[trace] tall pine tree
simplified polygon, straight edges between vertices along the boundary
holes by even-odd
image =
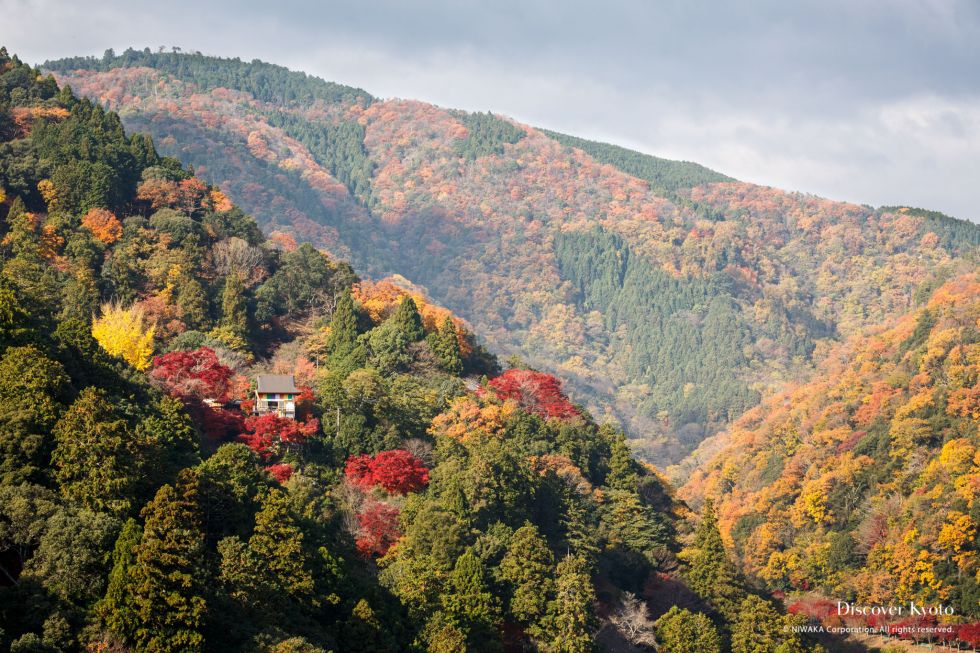
[[[463,372],[463,366],[457,331],[451,316],[447,316],[437,332],[430,334],[430,345],[441,365],[446,372],[458,376]]]
[[[95,607],[95,612],[99,620],[106,630],[115,635],[124,638],[129,634],[135,633],[138,626],[138,619],[131,593],[132,569],[135,559],[135,550],[141,539],[142,530],[136,519],[129,519],[124,524],[115,544],[112,558],[113,566],[108,578],[108,584],[105,596]]]
[[[226,276],[224,289],[222,295],[222,313],[220,325],[232,334],[242,339],[246,338],[248,330],[248,321],[245,289],[241,279],[237,273],[233,273]]]
[[[738,615],[738,605],[745,596],[736,570],[728,558],[719,529],[713,502],[709,499],[705,502],[701,521],[695,533],[693,551],[688,552],[689,568],[687,573],[688,585],[703,599],[707,601],[731,623]]]
[[[509,587],[509,611],[514,618],[526,626],[531,634],[537,636],[541,634],[541,622],[546,613],[548,602],[553,596],[555,591],[554,574],[554,560],[545,540],[534,525],[528,523],[514,531],[499,567],[499,574]]]
[[[405,335],[409,342],[415,342],[425,338],[424,329],[422,320],[416,304],[413,298],[409,296],[405,296],[390,319],[393,321],[399,331]]]
[[[443,607],[451,621],[467,634],[468,650],[477,651],[499,651],[501,647],[496,627],[500,617],[499,603],[489,590],[482,561],[472,551],[466,551],[456,562],[455,566],[448,579],[448,587],[442,596]]]
[[[84,390],[55,426],[53,433],[56,445],[52,455],[52,461],[62,494],[94,510],[105,511],[120,515],[129,512],[139,478],[135,438],[126,421],[117,415],[116,408],[104,391],[90,387]]]
[[[206,607],[205,596],[209,585],[207,568],[205,564],[205,540],[198,500],[198,477],[192,470],[183,470],[176,484],[163,486],[152,501],[144,508],[145,528],[135,554],[136,560],[131,573],[131,592],[138,622],[134,633],[128,634],[138,650],[165,653],[193,653],[204,650],[204,639],[201,633]]]
[[[546,639],[551,650],[562,653],[589,653],[593,647],[594,632],[596,628],[594,606],[596,599],[587,564],[582,558],[568,555],[557,565],[556,598],[552,603],[549,615],[549,624]]]
[[[347,290],[342,294],[335,307],[329,327],[330,331],[326,346],[331,359],[339,361],[351,353],[356,346],[358,334],[358,323],[356,311],[351,293]]]

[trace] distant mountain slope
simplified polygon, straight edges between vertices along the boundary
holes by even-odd
[[[706,183],[736,181],[732,178],[692,162],[669,160],[637,152],[620,146],[585,139],[542,129],[541,132],[566,146],[582,150],[598,161],[612,165],[628,174],[647,181],[652,189],[663,192],[668,192]]]
[[[398,273],[425,285],[434,298],[467,318],[498,353],[517,353],[535,366],[569,378],[572,397],[628,426],[639,452],[658,463],[675,461],[778,385],[805,372],[824,340],[846,335],[909,308],[918,288],[965,265],[962,259],[976,250],[976,225],[948,228],[917,212],[879,210],[741,183],[691,163],[669,162],[619,148],[537,130],[491,114],[467,114],[409,100],[378,100],[365,93],[265,64],[178,54],[128,51],[120,56],[47,63],[63,83],[118,110],[129,129],[150,131],[163,151],[194,165],[197,173],[225,189],[267,229],[285,231],[351,260],[361,272],[376,276]]]
[[[835,347],[812,382],[785,390],[738,420],[707,461],[696,470],[680,493],[696,506],[704,498],[715,498],[723,534],[734,544],[747,572],[775,589],[817,589],[838,600],[853,600],[866,605],[910,601],[952,604],[958,616],[980,617],[976,530],[980,517],[980,373],[980,277],[975,273],[953,279],[932,292],[920,307],[888,327]]]

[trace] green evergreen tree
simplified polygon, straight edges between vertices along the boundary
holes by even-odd
[[[425,335],[422,319],[415,302],[413,298],[409,296],[405,296],[390,319],[399,331],[406,337],[409,342],[415,342],[423,339]]]
[[[25,336],[29,333],[30,317],[21,304],[14,290],[0,280],[0,320],[0,356],[10,346],[21,343]]]
[[[184,275],[179,282],[175,301],[181,312],[182,320],[189,330],[196,330],[205,328],[208,321],[208,304],[207,297],[200,282],[191,275]],[[239,311],[247,324],[247,315],[243,303],[241,307],[237,306],[229,307],[232,312]],[[243,318],[239,315],[234,321],[241,322]],[[223,295],[223,316],[227,314],[224,310],[225,306]],[[230,302],[235,303],[233,298],[229,298]]]
[[[131,591],[132,576],[131,570],[135,561],[136,548],[141,539],[142,529],[135,519],[130,518],[124,524],[115,544],[112,556],[112,567],[108,579],[108,584],[104,598],[95,605],[94,612],[101,624],[110,632],[119,637],[123,638],[136,632],[138,625],[138,618]]]
[[[254,532],[248,543],[248,548],[257,563],[256,575],[262,586],[284,600],[315,603],[313,575],[310,570],[310,563],[303,544],[304,536],[290,510],[287,496],[279,489],[270,489],[261,499],[262,509],[256,514]]]
[[[358,320],[354,302],[349,290],[346,290],[339,299],[333,313],[330,324],[330,331],[326,346],[332,360],[339,361],[350,355],[357,345],[358,331]]]
[[[342,627],[340,641],[344,650],[353,653],[364,651],[370,651],[380,653],[394,653],[398,649],[392,638],[376,615],[367,600],[362,598],[355,604],[350,616],[344,623]]]
[[[536,637],[541,634],[541,622],[547,611],[548,601],[552,599],[555,591],[554,574],[554,559],[545,539],[541,536],[535,526],[529,523],[516,530],[513,534],[498,568],[501,579],[505,581],[509,589],[509,611],[513,618],[528,627],[528,631]]]
[[[461,374],[463,370],[462,358],[458,338],[458,333],[451,316],[447,316],[437,332],[429,335],[431,347],[444,370],[450,374],[457,376]]]
[[[749,595],[740,604],[738,614],[731,627],[731,645],[732,653],[805,653],[808,649],[799,634],[789,628],[790,622],[782,616],[769,601],[754,595]]]
[[[496,626],[500,619],[500,608],[497,600],[490,591],[482,561],[471,551],[466,551],[456,562],[455,566],[448,579],[447,586],[442,595],[442,606],[450,620],[467,634],[468,650],[477,651],[496,651],[502,648]]]
[[[728,557],[719,530],[713,503],[710,499],[705,502],[700,523],[695,533],[692,552],[688,555],[689,565],[687,576],[689,587],[714,607],[731,623],[738,616],[738,605],[745,596],[738,574]]]
[[[421,636],[426,644],[426,653],[456,653],[467,650],[467,634],[448,618],[444,612],[438,611],[428,620]]]
[[[610,546],[619,546],[628,548],[645,555],[652,556],[658,550],[670,545],[672,533],[665,522],[651,507],[644,504],[636,492],[621,490],[610,490],[607,494],[607,502],[603,504],[601,521],[602,533]]]
[[[53,433],[56,444],[52,456],[52,463],[62,494],[94,510],[111,512],[118,515],[125,514],[131,508],[139,478],[136,442],[126,420],[118,416],[115,406],[104,391],[91,387],[84,390],[56,424]]]
[[[558,565],[556,571],[556,597],[550,606],[548,624],[544,639],[549,649],[561,653],[588,653],[592,651],[596,622],[594,607],[596,597],[586,562],[580,557],[568,555]]]
[[[63,408],[70,380],[61,364],[48,358],[35,346],[7,347],[0,362],[0,481],[15,484],[28,480],[41,480],[41,470],[45,467],[50,449],[51,430]]]
[[[240,338],[246,338],[248,331],[248,319],[244,285],[240,277],[234,273],[226,276],[224,289],[222,295],[222,315],[220,325],[234,335]]]
[[[106,553],[119,533],[119,521],[104,513],[94,512],[84,508],[69,507],[61,510],[47,519],[38,547],[26,564],[22,573],[22,579],[28,579],[39,584],[51,596],[61,599],[63,607],[84,610],[103,595],[109,567]]]
[[[135,438],[141,449],[139,454],[141,466],[144,471],[141,486],[153,489],[165,483],[174,481],[179,470],[196,465],[200,460],[198,435],[180,400],[172,397],[164,397],[155,403],[151,412],[138,423],[135,433]]]
[[[163,486],[152,501],[144,508],[145,528],[135,554],[136,559],[131,571],[131,593],[136,610],[137,629],[126,636],[136,644],[137,651],[168,653],[193,653],[204,649],[202,630],[209,584],[205,559],[204,534],[198,500],[198,479],[195,471],[183,470],[176,484]]]
[[[708,617],[700,612],[694,613],[673,605],[670,610],[657,621],[656,632],[659,653],[721,653],[723,649],[721,639],[714,625]]]
[[[603,424],[602,432],[610,441],[609,471],[604,484],[613,489],[632,491],[636,490],[639,482],[640,468],[631,451],[623,433]]]

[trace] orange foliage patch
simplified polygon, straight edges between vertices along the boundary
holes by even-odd
[[[85,215],[82,220],[82,226],[91,231],[94,237],[101,242],[108,245],[113,243],[121,237],[123,231],[121,222],[112,212],[101,208],[92,208]]]

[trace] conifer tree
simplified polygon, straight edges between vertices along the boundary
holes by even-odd
[[[405,296],[390,319],[397,326],[397,330],[404,334],[409,342],[415,342],[425,338],[424,329],[422,320],[416,304],[413,298],[409,296]]]
[[[248,543],[248,548],[257,564],[256,574],[260,582],[269,590],[279,595],[282,600],[291,599],[298,602],[311,600],[314,594],[314,581],[303,543],[303,535],[289,509],[288,499],[284,493],[277,489],[270,489],[261,499],[262,509],[255,515],[255,529]]]
[[[104,511],[119,515],[127,512],[130,508],[139,476],[135,439],[125,419],[118,416],[115,407],[104,391],[91,387],[84,389],[58,422],[53,431],[56,446],[52,454],[52,462],[62,494],[93,510]]]
[[[808,649],[798,633],[794,633],[786,619],[780,615],[771,603],[755,595],[749,595],[740,604],[737,618],[731,626],[731,653],[805,653]]]
[[[367,600],[362,598],[355,604],[350,616],[343,624],[341,640],[346,651],[370,651],[380,653],[393,653],[398,650],[390,635],[386,631]]]
[[[119,637],[124,637],[135,632],[138,625],[138,619],[131,593],[131,570],[135,561],[135,550],[141,539],[142,529],[135,519],[130,518],[124,524],[116,541],[112,557],[113,566],[108,578],[108,584],[105,596],[95,607],[95,613],[104,627],[110,632]]]
[[[179,399],[172,397],[163,397],[154,407],[154,411],[140,422],[136,428],[136,439],[138,444],[146,449],[141,454],[141,461],[147,472],[143,475],[144,484],[148,483],[153,486],[172,481],[181,469],[195,465],[200,460],[198,437],[193,424]]]
[[[176,304],[181,309],[182,319],[188,329],[198,329],[203,328],[208,319],[208,304],[206,295],[200,283],[192,275],[185,275],[180,279],[176,297]]]
[[[546,639],[551,650],[562,653],[587,653],[592,650],[595,628],[594,604],[596,599],[587,564],[582,558],[568,554],[558,565],[556,571],[556,599],[552,602],[549,613],[549,621]]]
[[[451,316],[447,316],[437,333],[430,334],[430,340],[432,349],[445,371],[457,376],[463,372],[463,366],[457,331]]]
[[[248,331],[248,320],[244,286],[238,274],[234,273],[226,275],[224,289],[222,295],[222,315],[220,325],[232,334],[240,338],[245,338]]]
[[[206,608],[205,594],[209,583],[205,563],[204,535],[198,501],[198,477],[192,470],[183,470],[175,485],[164,485],[144,509],[145,527],[135,555],[136,560],[131,572],[131,593],[136,610],[137,628],[130,636],[139,651],[151,651],[163,653],[192,653],[204,650],[204,639],[201,632]]]
[[[343,293],[337,303],[330,324],[330,331],[326,346],[331,358],[338,361],[350,354],[356,346],[358,334],[357,323],[357,316],[352,296],[348,290]]]
[[[694,551],[689,554],[688,584],[698,595],[712,604],[728,621],[732,621],[738,614],[738,605],[745,596],[736,570],[728,558],[719,530],[713,502],[709,499],[705,502],[701,522],[696,530],[693,546]]]
[[[64,406],[62,401],[71,381],[61,364],[48,358],[35,346],[7,347],[0,361],[0,482],[15,484],[32,479],[38,480],[49,453],[50,432]]]
[[[541,631],[540,622],[546,613],[548,601],[554,594],[554,560],[545,540],[534,525],[527,523],[514,532],[499,566],[500,577],[506,582],[510,590],[509,611],[513,617],[527,626],[530,633],[537,636]]]
[[[448,617],[463,631],[467,633],[468,650],[481,651],[494,651],[500,649],[499,637],[496,632],[496,625],[500,618],[500,610],[498,602],[489,589],[482,561],[471,551],[466,551],[456,562],[455,566],[448,579],[448,586],[442,596],[443,607]]]
[[[657,621],[656,630],[658,649],[661,653],[721,653],[722,649],[721,639],[715,627],[707,616],[700,612],[694,613],[673,605],[670,610]]]

